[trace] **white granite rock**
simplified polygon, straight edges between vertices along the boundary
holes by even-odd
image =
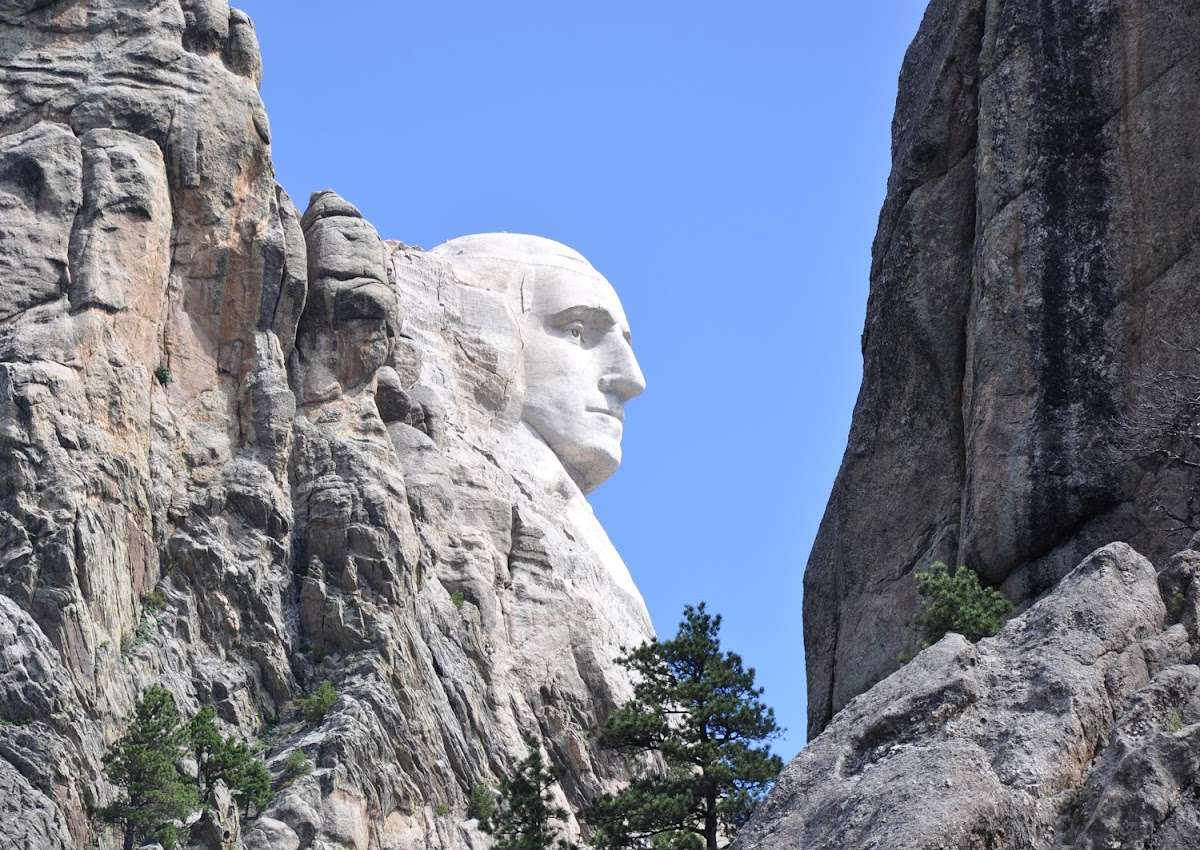
[[[521,735],[532,731],[562,773],[561,800],[572,807],[624,778],[624,764],[595,749],[590,730],[630,689],[613,657],[653,634],[643,602],[585,498],[619,463],[624,404],[643,388],[619,302],[608,283],[575,252],[536,237],[471,237],[429,254],[382,241],[354,207],[331,193],[318,195],[303,220],[273,179],[269,125],[256,87],[262,71],[250,19],[221,0],[0,0],[0,637],[0,778],[0,835],[47,850],[63,850],[115,839],[90,817],[117,793],[102,774],[101,757],[123,730],[140,691],[153,682],[168,687],[185,713],[212,703],[226,734],[263,738],[281,789],[266,815],[240,824],[245,846],[260,848],[483,848],[487,843],[466,819],[466,797],[475,781],[494,782],[525,754]],[[295,699],[328,678],[340,692],[334,708],[318,725],[301,720]],[[284,759],[299,747],[314,764],[312,774],[283,783]],[[470,262],[472,246],[498,252],[499,277]],[[513,273],[529,278],[524,291],[507,287]]]

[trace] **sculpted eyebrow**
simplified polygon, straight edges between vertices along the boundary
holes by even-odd
[[[577,305],[563,310],[549,317],[549,322],[555,325],[559,325],[575,321],[585,321],[591,324],[607,328],[617,323],[614,317],[605,308],[585,305]]]

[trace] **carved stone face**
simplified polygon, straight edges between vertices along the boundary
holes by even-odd
[[[590,492],[614,473],[620,463],[625,403],[645,389],[645,380],[632,350],[628,323],[620,302],[610,283],[576,251],[552,240],[526,235],[501,233],[460,237],[432,250],[449,261],[460,279],[466,284],[503,294],[519,326],[524,393],[520,410],[521,422],[547,445],[583,492]]]
[[[553,265],[539,265],[531,298],[524,316],[525,345],[524,366],[526,393],[521,419],[547,443],[582,490],[588,493],[614,473],[620,463],[625,403],[645,389],[645,380],[632,350],[628,323],[617,295],[606,279],[581,258],[558,257]]]

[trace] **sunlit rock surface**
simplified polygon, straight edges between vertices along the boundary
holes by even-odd
[[[1200,804],[1194,782],[1200,765],[1200,634],[1197,630],[1200,554],[1190,550],[1177,555],[1162,575],[1128,545],[1115,543],[1096,551],[1065,577],[1051,594],[1005,626],[997,636],[974,644],[951,634],[844,707],[829,726],[785,770],[776,787],[735,842],[735,850],[842,850],[1102,850],[1109,847],[1184,850],[1200,847]]]
[[[625,403],[643,389],[620,304],[608,283],[571,249],[532,237],[482,236],[429,253],[382,240],[353,206],[330,192],[316,195],[303,218],[273,179],[269,124],[256,88],[262,72],[252,23],[221,0],[0,0],[0,719],[0,835],[14,846],[52,849],[91,846],[94,812],[114,797],[99,765],[145,685],[163,683],[187,713],[214,703],[225,731],[261,739],[277,776],[288,753],[303,747],[316,770],[282,789],[264,817],[229,826],[256,850],[483,847],[464,810],[472,783],[493,782],[524,754],[521,733],[534,732],[563,776],[558,794],[572,807],[624,777],[623,766],[596,750],[588,733],[601,716],[630,692],[615,654],[653,634],[641,598],[583,496],[618,464]],[[293,700],[329,678],[340,698],[321,724],[304,723]],[[472,260],[471,244],[502,253],[503,281]]]

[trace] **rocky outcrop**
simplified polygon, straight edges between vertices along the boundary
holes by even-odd
[[[911,624],[916,604],[914,572],[935,559],[967,564],[1019,604],[1037,599],[1096,546],[1127,539],[1158,563],[1186,543],[1197,521],[1193,470],[1163,460],[1173,446],[1137,426],[1137,412],[1159,402],[1158,378],[1199,371],[1196,330],[1200,172],[1190,166],[1199,136],[1200,10],[1188,4],[1107,0],[933,0],[904,62],[893,130],[893,168],[873,250],[871,291],[863,339],[864,377],[846,453],[806,571],[804,609],[811,736],[815,736],[847,702],[892,671],[917,642]]]
[[[265,305],[285,279],[287,201],[272,179],[268,125],[246,54],[256,54],[252,32],[215,31],[192,45],[196,24],[177,3],[125,2],[0,2],[0,591],[5,628],[19,635],[0,650],[0,681],[5,682],[0,729],[0,771],[15,788],[0,809],[0,833],[45,848],[88,846],[92,814],[113,792],[99,777],[99,759],[120,730],[139,690],[153,680],[169,684],[186,706],[215,701],[228,723],[255,729],[268,705],[299,690],[287,656],[285,602],[290,586],[288,527],[261,524],[238,494],[252,491],[266,514],[290,516],[290,489],[284,475],[291,417],[262,417],[287,382],[281,329],[304,302],[302,286]],[[208,3],[210,20],[232,20],[227,7]]]
[[[739,834],[735,850],[791,847],[908,850],[1095,850],[1134,847],[1177,850],[1200,847],[1200,803],[1195,794],[1195,775],[1200,766],[1200,650],[1197,614],[1200,597],[1200,552],[1181,552],[1160,579],[1151,564],[1127,545],[1117,543],[1096,551],[1060,582],[1056,589],[993,637],[974,644],[951,634],[843,708],[823,733],[790,764],[750,825]]]
[[[262,70],[251,22],[223,0],[0,0],[0,844],[51,849],[89,846],[97,834],[93,814],[114,797],[99,760],[122,730],[140,691],[153,682],[168,686],[185,712],[215,704],[224,732],[262,741],[279,791],[263,816],[240,821],[229,801],[192,831],[194,841],[270,850],[483,847],[465,803],[474,782],[493,782],[525,754],[522,733],[534,732],[561,774],[560,800],[573,807],[625,777],[623,765],[596,751],[588,732],[630,689],[613,657],[652,634],[645,606],[575,483],[546,447],[520,429],[519,340],[502,297],[461,279],[451,259],[382,240],[352,205],[332,193],[317,194],[303,218],[273,180],[268,123],[257,89]],[[294,700],[326,679],[334,683],[339,700],[320,724],[303,721]],[[283,762],[298,748],[314,763],[311,774],[287,780]]]

